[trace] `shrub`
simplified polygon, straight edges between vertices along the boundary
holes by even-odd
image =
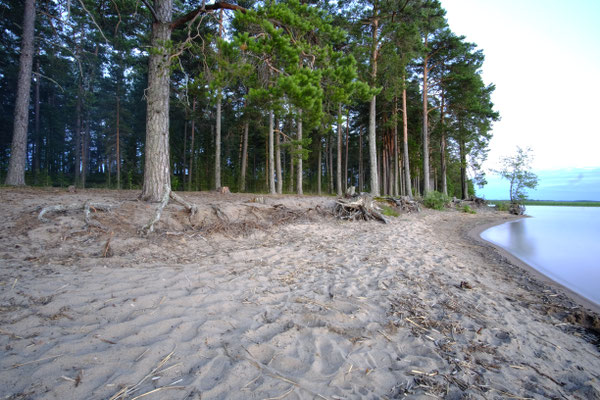
[[[437,191],[432,191],[427,193],[423,201],[425,207],[434,209],[439,210],[443,210],[446,205],[450,204],[450,198],[446,195]]]
[[[508,211],[510,207],[510,203],[508,202],[500,202],[496,203],[496,209],[499,211]]]
[[[468,205],[464,205],[461,210],[465,213],[475,214],[476,212]]]
[[[384,204],[380,204],[380,207],[382,211],[382,214],[386,216],[398,217],[400,215],[398,211],[392,207]]]

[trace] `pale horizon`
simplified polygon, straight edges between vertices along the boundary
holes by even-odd
[[[531,169],[540,176],[540,184],[537,190],[531,192],[530,197],[546,200],[566,200],[562,198],[542,198],[549,194],[584,200],[600,200],[600,190],[593,187],[593,182],[600,182],[600,128],[595,120],[598,106],[597,95],[600,91],[600,54],[597,50],[597,40],[600,36],[600,2],[581,0],[567,3],[556,0],[501,1],[485,0],[442,0],[450,27],[456,34],[466,36],[466,40],[477,44],[486,56],[481,75],[486,83],[497,85],[492,100],[501,118],[493,127],[488,158],[483,165],[490,185],[483,190],[484,194],[497,192],[499,183],[490,170],[498,169],[500,158],[514,154],[517,146],[532,148],[534,157]],[[567,184],[573,172],[583,174],[585,184],[578,185],[575,189]],[[559,185],[557,180],[564,179],[564,185]]]

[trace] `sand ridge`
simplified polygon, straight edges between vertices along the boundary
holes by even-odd
[[[281,203],[290,211],[331,205],[332,197],[263,196],[264,204],[251,195],[181,194],[207,209],[191,222],[182,208],[169,204],[155,234],[140,238],[135,230],[152,215],[152,207],[135,200],[136,192],[84,191],[75,192],[2,189],[0,193],[3,222],[0,258],[0,398],[65,399],[152,399],[297,399],[466,398],[600,398],[599,352],[584,328],[563,318],[575,306],[559,292],[518,271],[494,251],[467,239],[466,232],[475,226],[511,218],[482,210],[477,214],[429,211],[392,218],[389,224],[344,222],[315,213],[288,223],[274,224],[260,211]],[[93,228],[82,230],[82,215],[75,213],[53,215],[49,224],[35,219],[40,206],[58,203],[82,202],[92,200],[118,204],[116,210],[94,216],[113,233]],[[227,231],[208,234],[211,204],[219,207],[231,221],[247,220],[262,227],[234,237]]]

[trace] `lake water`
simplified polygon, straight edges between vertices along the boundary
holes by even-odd
[[[600,305],[600,207],[527,206],[526,213],[532,218],[525,218],[493,227],[483,232],[480,237],[502,247],[523,261],[547,276],[595,303]]]

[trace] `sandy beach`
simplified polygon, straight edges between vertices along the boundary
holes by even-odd
[[[427,210],[388,218],[390,223],[341,221],[327,214],[335,198],[204,193],[179,193],[200,208],[193,218],[177,203],[168,204],[154,232],[142,237],[137,232],[151,217],[155,206],[137,201],[137,191],[0,189],[0,399],[330,399],[465,398],[600,399],[599,315],[561,287],[548,282],[476,237],[481,228],[515,218],[483,207],[475,214]],[[37,219],[42,206],[80,204],[81,210],[46,214],[47,223]],[[91,225],[86,226],[83,205],[89,201],[113,206],[109,212],[92,207]]]

